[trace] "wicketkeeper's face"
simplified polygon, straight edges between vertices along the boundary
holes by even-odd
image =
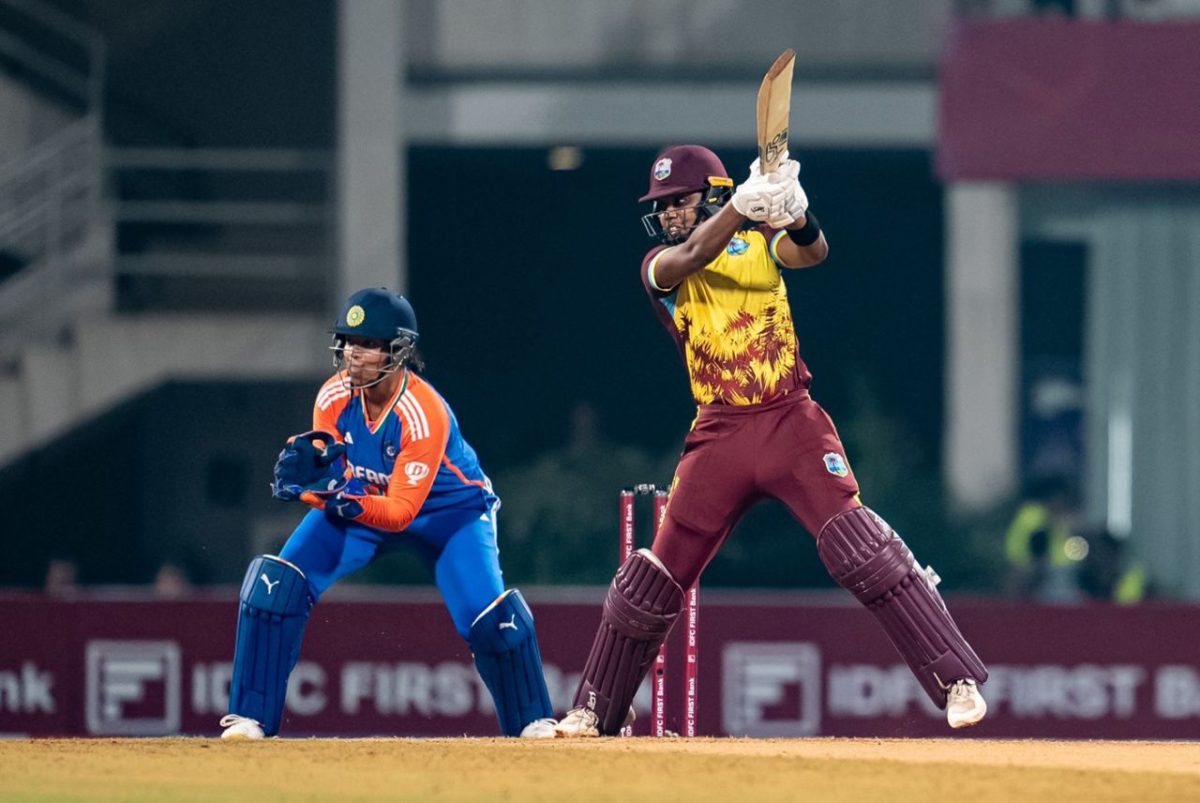
[[[382,370],[390,364],[389,344],[381,340],[367,338],[347,337],[343,349],[344,363],[354,385],[360,385],[376,379]]]
[[[695,227],[698,218],[697,213],[703,195],[700,191],[661,200],[660,203],[662,211],[659,215],[659,222],[663,230],[671,240],[677,240],[685,237]]]

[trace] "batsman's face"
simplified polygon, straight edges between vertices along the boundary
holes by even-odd
[[[659,221],[663,230],[671,240],[685,239],[687,235],[695,226],[697,222],[697,211],[703,195],[700,191],[662,200],[662,211],[659,216]]]

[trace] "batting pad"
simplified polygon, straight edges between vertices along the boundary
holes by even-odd
[[[502,733],[508,736],[519,736],[526,725],[538,719],[552,717],[553,711],[543,673],[543,666],[531,611],[518,590],[512,589],[505,592],[476,618],[468,635],[468,643],[473,653],[477,670],[492,695]]]
[[[278,731],[286,696],[288,677],[298,658],[304,631],[314,601],[303,573],[291,563],[275,556],[263,555],[252,560],[243,583],[240,596],[241,601],[228,712],[257,720],[267,735],[275,735]]]
[[[861,507],[840,514],[829,521],[818,537],[817,546],[822,562],[839,585],[848,590],[873,613],[932,701],[943,709],[946,704],[946,689],[955,680],[969,678],[981,683],[987,679],[987,669],[961,633],[926,573],[920,569],[908,548],[892,528],[870,509]]]
[[[586,664],[574,705],[591,709],[599,718],[598,729],[602,735],[613,735],[619,732],[636,692],[678,617],[684,602],[684,592],[650,550],[641,549],[634,553],[620,568],[610,586],[602,609],[602,619]]]

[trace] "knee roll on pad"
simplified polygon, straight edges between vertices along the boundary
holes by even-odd
[[[602,611],[602,619],[586,664],[574,705],[591,709],[598,715],[600,733],[610,735],[619,731],[635,694],[682,609],[685,597],[684,591],[649,550],[642,549],[630,557],[621,567],[609,588]]]
[[[306,578],[296,566],[278,557],[263,554],[251,561],[241,589],[233,675],[231,682],[229,712],[257,720],[267,735],[277,734],[286,697],[288,677],[298,658],[305,626],[314,601]]]
[[[940,596],[903,541],[877,514],[864,506],[840,514],[829,521],[818,536],[817,545],[821,560],[835,581],[848,590],[874,614],[931,699],[942,708],[946,703],[946,688],[954,679],[971,678],[981,683],[987,679],[986,667],[963,637]]]
[[[534,720],[554,716],[544,677],[542,662],[531,611],[518,590],[512,589],[504,593],[476,618],[468,635],[468,643],[473,653],[477,670],[492,695],[502,732],[508,736],[519,736],[523,728]]]

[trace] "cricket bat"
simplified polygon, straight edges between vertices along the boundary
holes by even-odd
[[[783,155],[788,149],[788,136],[790,101],[795,53],[790,47],[777,58],[764,77],[757,96],[757,138],[760,172],[765,175],[773,171],[783,159]]]

